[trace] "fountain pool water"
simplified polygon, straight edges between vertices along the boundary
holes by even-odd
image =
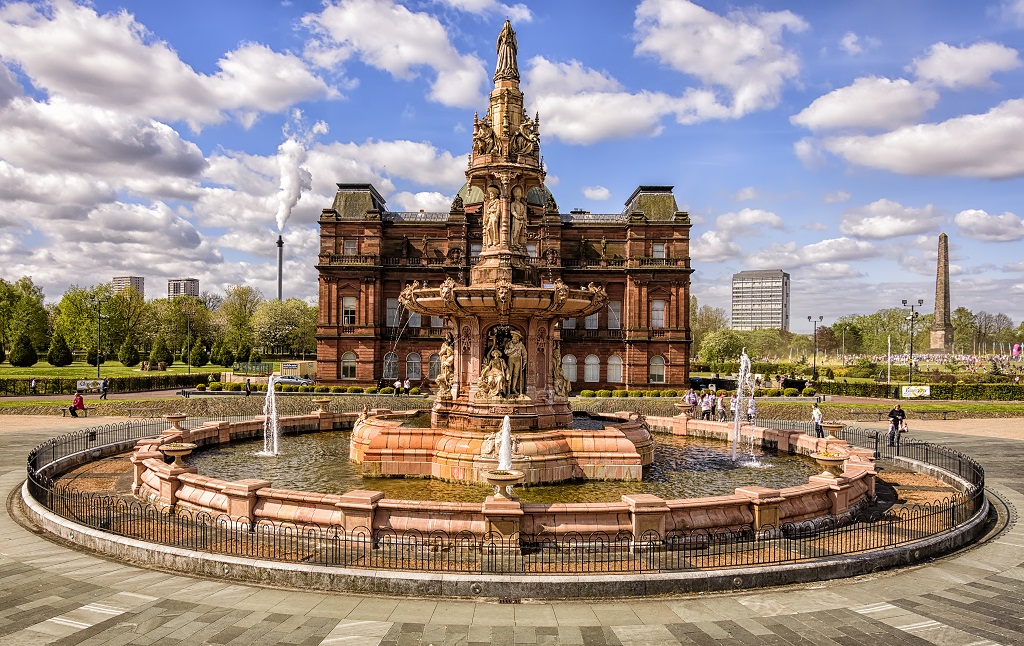
[[[618,502],[622,495],[645,493],[668,499],[732,494],[737,487],[756,486],[782,488],[806,483],[808,477],[821,471],[813,462],[799,456],[761,452],[757,455],[758,467],[744,461],[734,462],[730,456],[728,443],[700,438],[657,434],[655,438],[655,460],[644,472],[642,481],[612,481],[606,480],[572,481],[549,485],[516,486],[516,495],[524,503]],[[357,489],[382,491],[388,499],[466,502],[479,502],[492,493],[494,488],[482,483],[472,484],[420,478],[363,478],[360,464],[349,459],[348,446],[349,432],[335,431],[288,435],[279,456],[273,461],[252,461],[251,457],[258,440],[196,451],[185,460],[188,465],[198,467],[201,474],[229,481],[255,477],[271,481],[275,488],[338,494]]]
[[[267,390],[263,408],[264,422],[264,429],[263,450],[256,453],[260,456],[275,456],[279,455],[279,442],[280,432],[277,411],[274,374],[271,374],[268,380]]]

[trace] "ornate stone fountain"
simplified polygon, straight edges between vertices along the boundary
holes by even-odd
[[[481,211],[482,250],[465,286],[448,277],[439,287],[425,287],[417,281],[407,285],[398,298],[403,307],[418,314],[445,318],[451,329],[439,352],[441,363],[430,429],[410,429],[378,416],[366,419],[353,432],[352,458],[363,462],[365,475],[425,475],[460,481],[483,482],[482,471],[495,468],[496,433],[506,415],[517,435],[513,453],[514,468],[524,471],[526,483],[553,482],[573,478],[640,479],[642,467],[653,459],[653,444],[645,424],[635,419],[607,425],[603,431],[572,430],[572,412],[568,399],[570,384],[561,369],[559,322],[563,319],[586,316],[602,309],[609,299],[603,288],[592,285],[574,288],[557,279],[543,286],[525,246],[527,222],[544,217],[546,207],[527,204],[526,196],[534,189],[543,191],[544,172],[540,154],[540,118],[525,114],[516,59],[515,34],[507,20],[498,40],[498,61],[488,110],[482,120],[474,116],[473,144],[466,173],[468,187],[486,195]]]

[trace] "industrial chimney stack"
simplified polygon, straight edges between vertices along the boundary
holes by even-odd
[[[277,241],[278,253],[278,271],[277,294],[277,299],[282,302],[282,291],[283,269],[283,238],[280,234]]]

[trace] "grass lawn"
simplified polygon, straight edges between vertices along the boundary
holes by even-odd
[[[43,360],[30,367],[14,367],[6,362],[0,363],[0,378],[11,377],[36,378],[53,377],[83,379],[96,378],[96,366],[81,362],[75,362],[65,367],[55,367]],[[100,364],[100,377],[106,377],[127,376],[141,374],[139,366],[129,368],[116,361],[110,361]],[[191,374],[204,374],[226,370],[222,367],[208,365],[201,368],[192,366]],[[167,368],[166,374],[188,374],[188,365],[177,363]],[[155,372],[148,374],[160,374]]]

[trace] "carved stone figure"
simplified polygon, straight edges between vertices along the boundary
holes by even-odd
[[[450,210],[453,211],[460,211],[464,210],[464,202],[462,196],[457,194],[453,200]]]
[[[484,236],[483,245],[486,249],[500,245],[501,214],[500,203],[498,197],[499,193],[497,188],[492,186],[488,188],[488,199],[484,210],[485,214],[484,219]]]
[[[455,296],[454,292],[456,285],[455,281],[449,276],[444,280],[440,286],[439,291],[442,300],[449,308],[453,308],[455,304]]]
[[[512,192],[513,200],[510,206],[511,212],[511,247],[518,249],[524,249],[526,244],[526,235],[527,211],[525,201],[522,194],[522,190],[518,187],[515,187]]]
[[[499,441],[498,432],[493,432],[486,436],[481,446],[480,453],[483,456],[489,456],[495,453]]]
[[[511,309],[512,295],[512,285],[506,278],[500,278],[495,284],[495,303],[499,314],[504,315],[508,315]]]
[[[559,309],[564,305],[568,298],[569,288],[560,278],[556,278],[553,284],[554,292],[554,299],[555,309]]]
[[[455,338],[449,330],[439,352],[440,370],[435,383],[438,389],[437,395],[440,399],[447,400],[451,400],[451,388],[454,383],[455,345]]]
[[[571,388],[571,384],[563,372],[561,362],[560,341],[555,339],[552,343],[552,379],[555,392],[558,397],[567,397]]]
[[[411,304],[415,304],[417,300],[416,290],[420,288],[420,282],[417,280],[406,286],[400,293],[399,298],[400,303],[407,307]]]
[[[607,254],[607,241],[603,236],[600,242],[601,258],[605,258]]]
[[[507,366],[500,350],[496,344],[491,349],[480,373],[478,389],[479,394],[486,398],[503,397],[507,387]]]
[[[508,379],[507,392],[509,397],[525,394],[525,374],[527,350],[522,341],[522,334],[516,330],[512,330],[510,339],[505,344],[504,350],[507,358],[507,375]]]
[[[532,153],[538,145],[539,138],[534,129],[534,123],[527,118],[521,124],[518,130],[513,136],[510,142],[509,147],[511,153],[526,155]]]
[[[478,125],[477,129],[473,137],[473,149],[476,154],[489,154],[493,152],[496,146],[496,136],[488,121],[480,121]]]
[[[497,58],[496,69],[493,80],[496,82],[503,79],[520,80],[517,62],[517,45],[515,33],[511,26],[510,21],[506,20],[502,30],[498,37],[496,46]]]

